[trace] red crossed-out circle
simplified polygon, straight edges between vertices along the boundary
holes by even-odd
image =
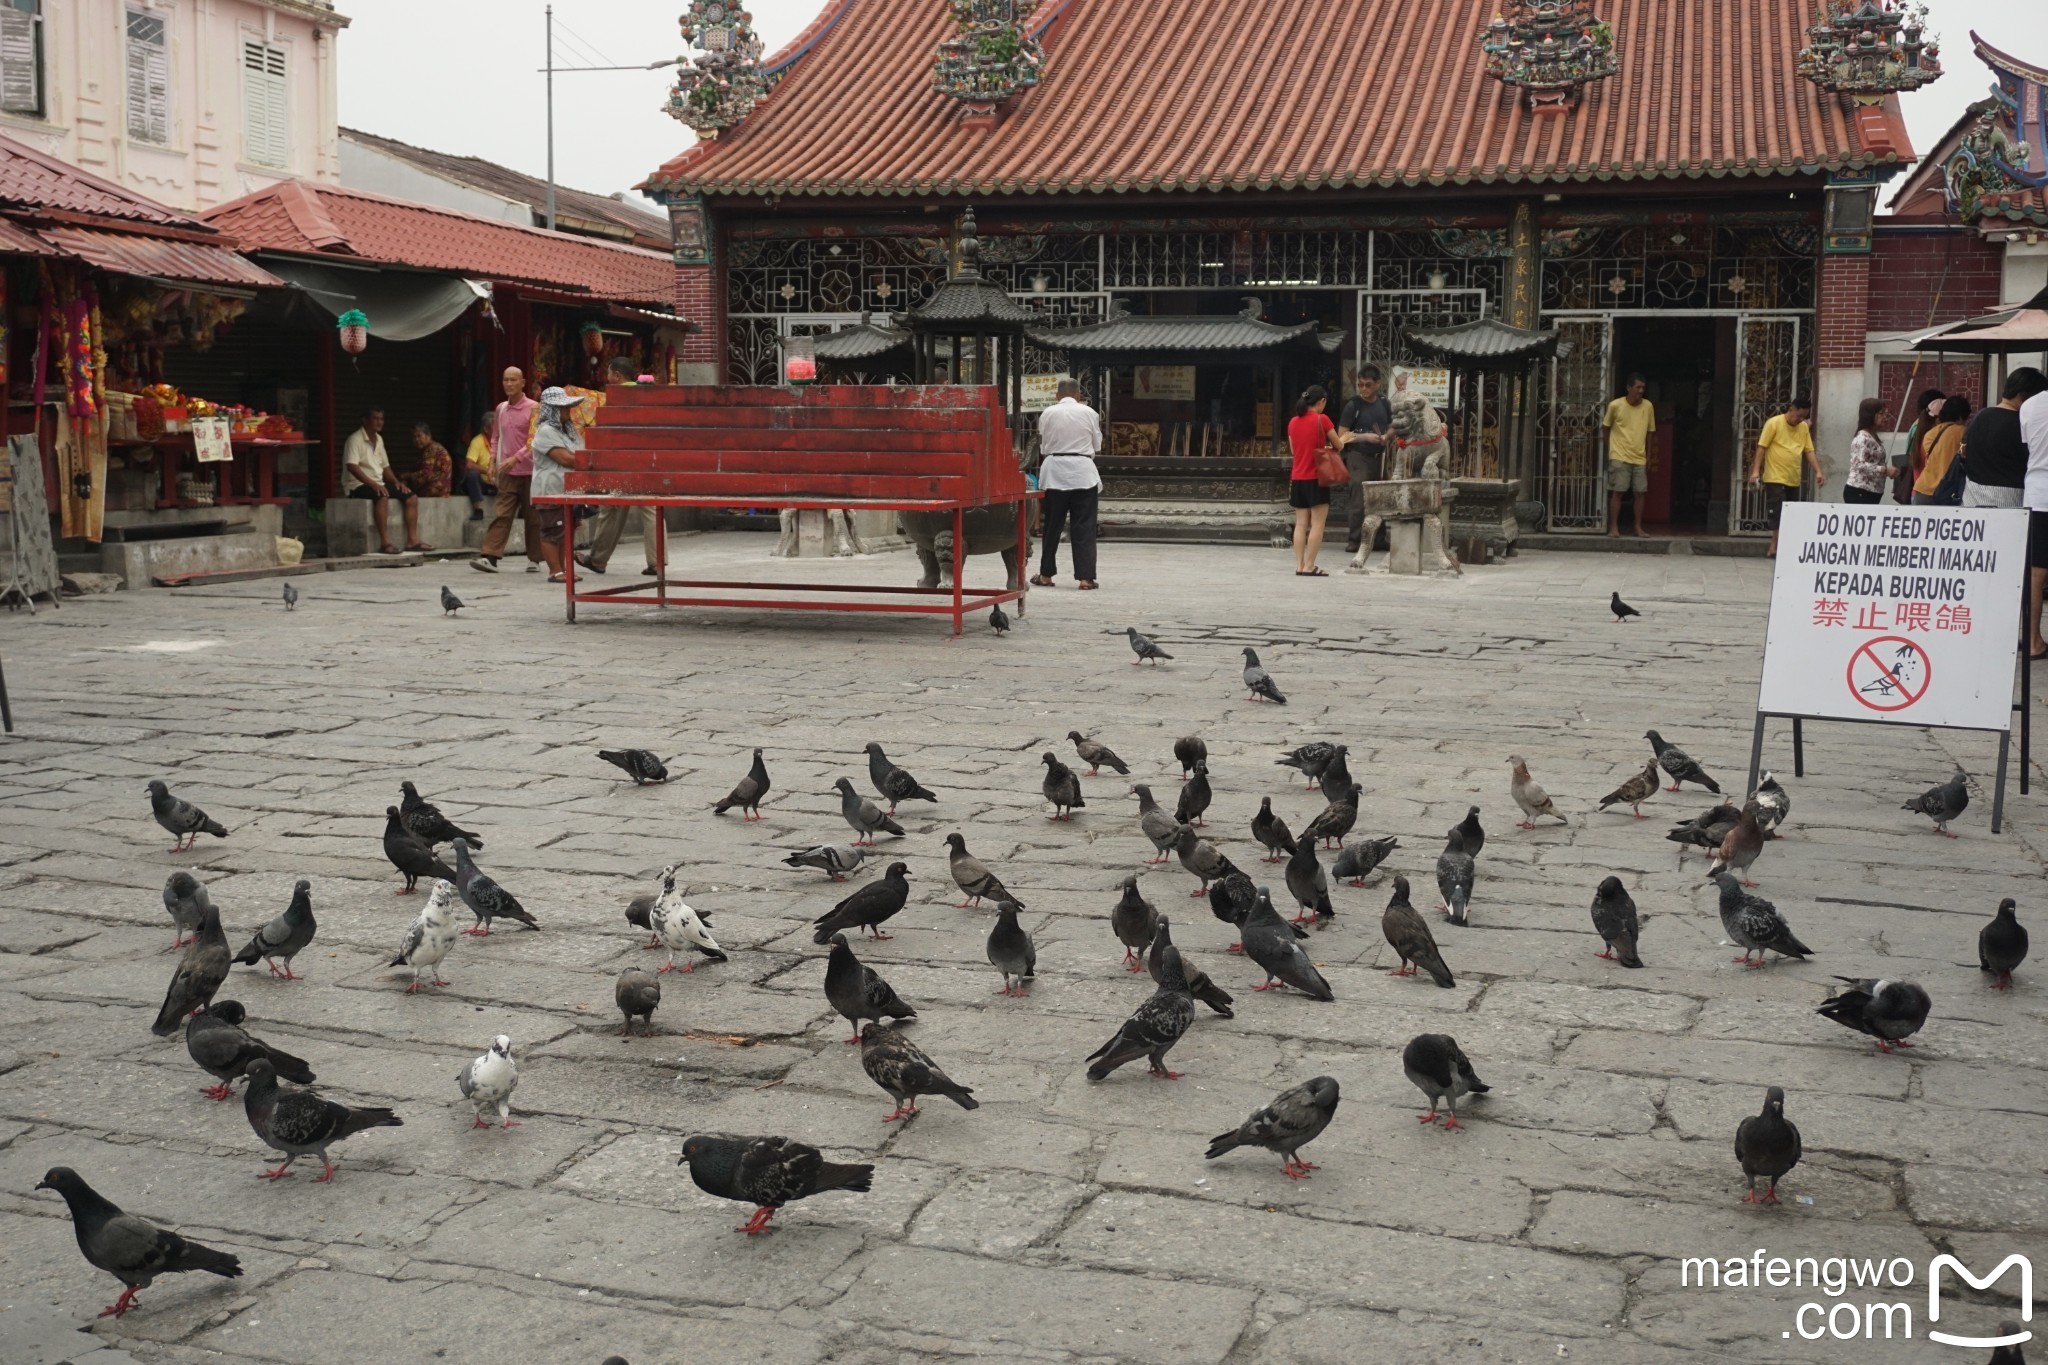
[[[1883,636],[1864,642],[1851,656],[1845,673],[1848,690],[1858,703],[1869,709],[1883,713],[1899,712],[1909,707],[1926,695],[1932,676],[1932,662],[1924,647],[1916,642],[1897,636]],[[1890,691],[1866,690],[1870,684],[1888,676],[1897,680]],[[1880,646],[1894,646],[1894,662],[1888,665],[1878,653]],[[1899,650],[1910,651],[1910,661],[1899,654]],[[1859,667],[1865,680],[1859,685]],[[1917,681],[1907,677],[1917,672]]]

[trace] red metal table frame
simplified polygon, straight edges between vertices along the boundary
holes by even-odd
[[[536,506],[560,506],[564,513],[564,572],[567,622],[575,623],[577,603],[822,611],[860,611],[951,616],[954,637],[963,634],[965,615],[1014,600],[1022,617],[1028,592],[1028,502],[1039,495],[1034,489],[1015,498],[1017,588],[967,590],[964,586],[965,552],[964,514],[979,507],[1002,506],[1013,500],[1006,497],[977,502],[923,499],[765,498],[758,496],[561,494],[534,497]],[[773,508],[777,510],[952,512],[954,547],[951,589],[853,584],[782,583],[723,580],[680,580],[668,578],[668,539],[662,510],[671,507],[714,509]],[[656,580],[578,592],[574,548],[577,506],[651,508]],[[735,593],[804,594],[798,597],[744,596]]]

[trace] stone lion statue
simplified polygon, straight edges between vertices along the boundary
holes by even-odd
[[[1395,367],[1388,399],[1392,414],[1391,430],[1397,441],[1388,469],[1388,477],[1396,479],[1410,478],[1443,479],[1443,459],[1449,454],[1445,426],[1436,409],[1412,382],[1412,372],[1405,367]]]

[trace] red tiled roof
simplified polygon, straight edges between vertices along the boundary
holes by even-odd
[[[37,235],[64,251],[100,268],[117,273],[185,282],[221,284],[242,287],[284,287],[282,280],[226,247],[136,234],[60,225],[39,227]]]
[[[1859,120],[1846,104],[1796,75],[1793,62],[1812,17],[1812,0],[1601,0],[1597,10],[1611,22],[1620,71],[1564,114],[1532,115],[1512,90],[1484,73],[1479,38],[1497,0],[1320,0],[1312,5],[1249,5],[1230,0],[1042,0],[1036,12],[1047,54],[1039,85],[1010,101],[993,129],[962,122],[960,105],[932,87],[932,49],[952,31],[946,7],[929,0],[838,0],[837,20],[741,126],[670,161],[647,181],[657,191],[742,195],[1014,194],[1492,183],[1781,174],[1913,159],[1895,100]]]
[[[674,267],[666,254],[480,218],[444,208],[395,199],[337,185],[287,180],[205,212],[205,221],[234,235],[243,250],[326,256],[450,272],[501,282],[535,284],[608,300],[671,306],[674,292]]]
[[[0,210],[29,211],[41,208],[183,229],[204,229],[197,220],[139,195],[123,187],[62,162],[12,138],[0,137]]]

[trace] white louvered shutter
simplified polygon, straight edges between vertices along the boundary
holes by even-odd
[[[170,141],[170,100],[167,20],[161,15],[132,11],[127,13],[127,128],[130,139],[161,144]]]
[[[39,15],[0,1],[0,110],[37,115],[43,114],[42,79],[38,26]]]
[[[249,163],[282,169],[288,163],[287,53],[284,48],[254,39],[244,39],[243,74],[245,100],[245,155]]]

